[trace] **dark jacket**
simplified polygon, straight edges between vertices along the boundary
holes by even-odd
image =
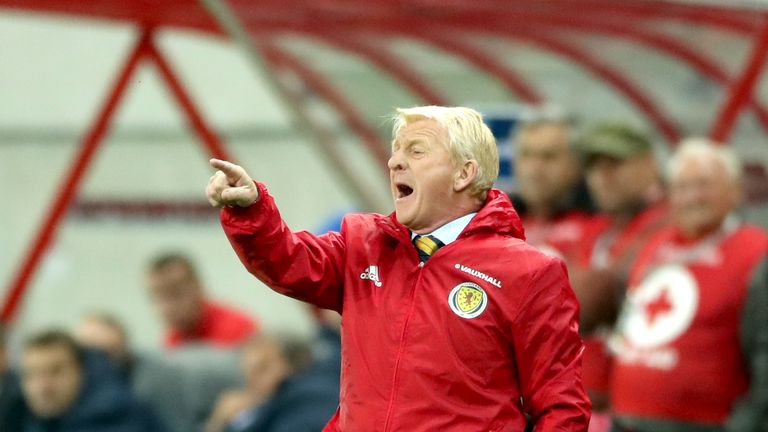
[[[320,432],[338,407],[338,381],[334,382],[328,380],[326,376],[317,375],[313,376],[303,374],[289,378],[281,384],[276,393],[268,401],[249,412],[250,424],[243,428],[231,427],[228,432]]]
[[[87,352],[84,361],[84,381],[80,394],[72,407],[60,417],[45,419],[29,414],[25,420],[22,428],[22,432],[160,432],[164,431],[151,410],[136,399],[125,382],[103,354],[95,352]]]
[[[330,328],[325,327],[321,329],[319,342],[324,346],[325,355],[317,358],[310,367],[286,379],[269,399],[260,405],[243,414],[229,426],[227,432],[320,432],[338,407],[340,364],[340,338],[338,332]]]
[[[325,375],[331,380],[335,382],[334,386],[338,394],[341,369],[341,336],[339,330],[331,326],[323,324],[319,327],[317,335],[312,347],[312,358],[313,362],[311,367],[312,373]]]
[[[21,427],[21,423],[24,418],[26,412],[26,408],[17,375],[9,371],[0,375],[0,431],[18,431]]]

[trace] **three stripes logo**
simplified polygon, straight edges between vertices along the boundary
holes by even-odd
[[[379,273],[378,266],[370,265],[362,274],[361,272],[360,278],[363,280],[371,280],[376,287],[381,287],[382,283],[379,278]]]

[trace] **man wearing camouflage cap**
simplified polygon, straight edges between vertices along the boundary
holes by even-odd
[[[586,346],[583,363],[584,383],[592,398],[595,414],[608,409],[610,360],[604,345],[604,336],[613,324],[622,300],[629,269],[638,251],[649,235],[666,223],[666,207],[661,179],[650,139],[639,130],[629,125],[617,123],[603,123],[588,131],[578,143],[584,158],[588,188],[597,207],[607,218],[584,243],[576,263],[571,270],[571,280],[581,304],[581,330]],[[599,413],[593,419],[599,421]]]

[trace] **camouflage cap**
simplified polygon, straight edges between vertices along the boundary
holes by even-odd
[[[596,156],[604,155],[618,159],[629,159],[636,156],[650,153],[652,150],[652,143],[646,134],[635,128],[627,124],[619,123],[605,123],[597,126],[588,131],[578,142],[578,147],[585,157],[588,162]]]

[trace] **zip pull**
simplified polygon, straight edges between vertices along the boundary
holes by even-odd
[[[423,267],[425,263],[426,262],[421,261],[420,263],[419,261],[418,267]]]

